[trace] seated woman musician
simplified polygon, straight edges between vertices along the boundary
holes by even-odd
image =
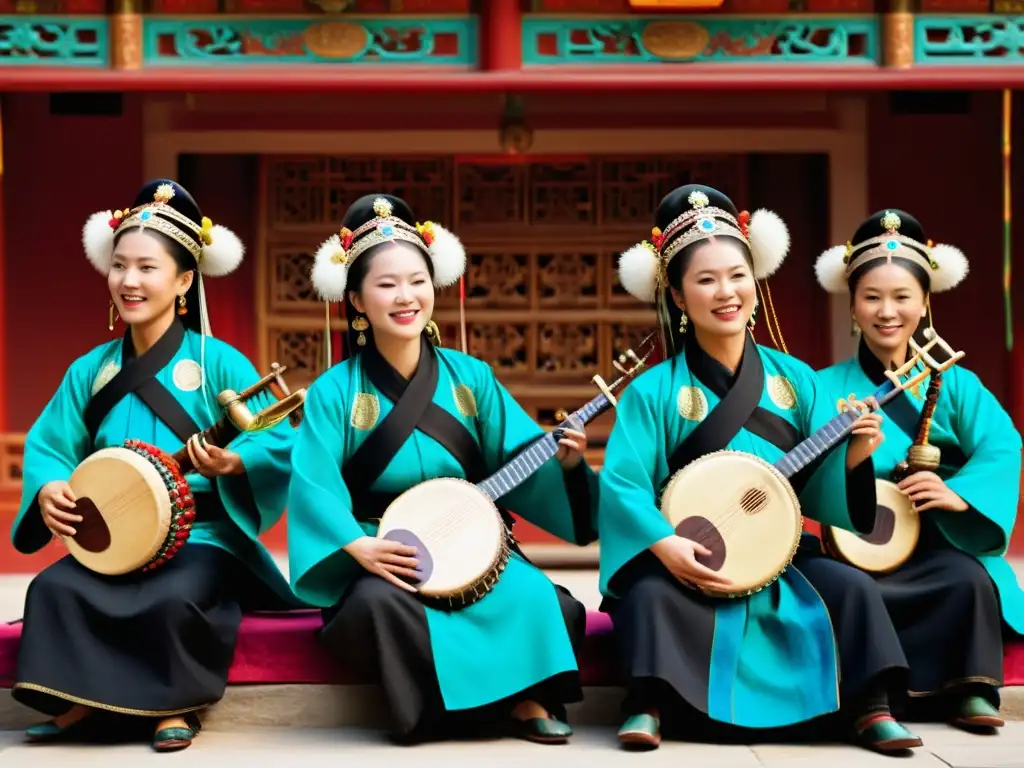
[[[542,743],[563,743],[572,735],[562,707],[582,698],[575,651],[586,629],[583,606],[515,551],[491,591],[465,607],[438,606],[416,592],[433,567],[449,569],[465,554],[437,544],[429,551],[421,538],[398,541],[375,537],[384,510],[403,492],[431,478],[464,478],[476,484],[544,434],[497,380],[487,362],[436,346],[437,328],[431,320],[437,289],[457,283],[465,268],[465,251],[455,236],[433,222],[419,225],[405,201],[385,194],[360,197],[345,214],[340,233],[328,239],[317,253],[311,279],[324,300],[346,303],[350,357],[322,374],[309,389],[295,451],[288,503],[290,579],[300,599],[325,608],[321,642],[347,666],[374,671],[382,685],[394,722],[394,736],[405,743],[434,738],[471,724]],[[556,457],[499,502],[530,522],[568,542],[587,543],[594,539],[597,477],[581,459],[587,441],[582,430],[565,430]],[[481,539],[473,547],[494,547],[491,539]]]
[[[1024,595],[1005,556],[1017,512],[1021,466],[1021,437],[997,399],[972,372],[957,364],[885,404],[884,443],[872,456],[875,477],[896,483],[919,514],[920,537],[881,572],[872,572],[909,661],[909,703],[923,715],[969,729],[1000,727],[999,692],[1003,677],[1003,632],[1024,633]],[[820,284],[831,293],[849,293],[852,318],[861,341],[854,357],[820,371],[821,391],[826,400],[872,391],[885,381],[885,370],[903,366],[913,354],[907,352],[912,338],[930,328],[930,295],[956,287],[968,272],[968,261],[959,249],[927,240],[920,222],[901,209],[877,211],[858,228],[850,242],[821,254],[815,267]],[[889,541],[872,536],[870,543],[888,547]]]
[[[222,698],[245,602],[265,598],[257,607],[278,608],[297,604],[286,581],[257,537],[283,514],[294,429],[285,421],[265,431],[243,433],[226,448],[218,448],[199,435],[221,418],[216,396],[227,389],[240,393],[260,380],[252,364],[237,350],[210,335],[201,276],[225,276],[240,264],[244,248],[234,233],[202,216],[192,196],[177,183],[163,178],[144,185],[129,210],[93,214],[84,227],[83,240],[88,259],[106,278],[110,296],[110,330],[114,330],[115,312],[127,327],[122,338],[105,343],[76,360],[25,439],[23,497],[12,531],[13,545],[24,554],[38,551],[54,538],[76,537],[84,518],[69,481],[78,465],[96,451],[137,440],[173,455],[185,445],[195,472],[184,475],[195,503],[174,524],[173,532],[190,529],[185,545],[122,575],[102,575],[67,555],[38,574],[28,587],[13,698],[55,718],[29,728],[26,736],[35,741],[66,740],[113,724],[147,727],[145,718],[155,720],[151,745],[159,752],[188,747],[200,728],[196,711]],[[253,414],[277,401],[264,392],[245,403]]]
[[[857,744],[885,752],[919,746],[921,741],[890,717],[886,695],[907,665],[874,584],[858,571],[800,549],[778,579],[743,596],[710,596],[705,590],[727,592],[731,582],[717,572],[728,553],[729,529],[713,529],[713,510],[700,511],[703,529],[675,528],[659,507],[669,479],[692,462],[720,450],[742,451],[774,463],[836,414],[832,401],[824,409],[814,371],[796,358],[755,344],[752,333],[757,284],[778,269],[789,247],[788,230],[773,212],[739,213],[727,195],[705,185],[686,185],[668,194],[657,208],[652,239],[624,252],[618,265],[621,283],[636,299],[656,304],[668,359],[639,376],[621,395],[600,478],[600,587],[613,620],[627,680],[626,718],[618,737],[626,747],[653,748],[660,744],[663,718],[667,727],[750,736],[804,722],[839,710],[841,699],[848,717],[843,723]],[[804,513],[852,529],[865,529],[866,521],[850,519],[851,501],[873,492],[869,456],[877,448],[880,416],[864,413],[855,424],[852,437],[794,479]]]

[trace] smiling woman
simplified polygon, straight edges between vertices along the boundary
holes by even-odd
[[[396,539],[376,535],[384,512],[400,494],[432,478],[460,478],[479,484],[544,434],[497,380],[488,364],[464,354],[440,348],[432,317],[435,290],[457,282],[465,267],[465,252],[456,237],[434,223],[418,224],[404,200],[384,194],[358,199],[347,212],[339,233],[328,239],[317,253],[311,280],[325,300],[346,302],[350,356],[321,376],[310,388],[294,455],[294,471],[288,499],[290,580],[298,597],[324,609],[323,643],[348,664],[379,673],[398,737],[409,740],[447,735],[445,730],[470,723],[496,722],[508,733],[540,743],[564,743],[573,732],[565,721],[564,705],[582,698],[575,653],[585,629],[584,607],[523,558],[508,531],[512,518],[501,506],[496,538],[512,549],[501,576],[481,598],[458,608],[418,599],[416,588],[441,568],[451,568],[471,553],[429,548],[466,528],[448,519],[424,542],[405,530]],[[566,428],[556,460],[543,463],[529,479],[496,501],[561,539],[582,544],[592,541],[597,478],[582,459],[586,435]],[[487,549],[489,540],[474,542],[474,550]]]
[[[243,607],[267,608],[296,605],[289,587],[258,539],[283,513],[293,432],[287,422],[260,433],[243,433],[227,449],[205,444],[195,436],[215,423],[220,412],[214,397],[225,389],[242,392],[261,378],[242,354],[210,335],[201,277],[229,274],[242,260],[243,247],[233,233],[203,217],[189,192],[171,180],[159,179],[144,186],[129,209],[96,213],[86,222],[83,237],[87,257],[108,281],[112,331],[116,312],[128,327],[122,338],[101,345],[72,363],[60,387],[25,438],[23,500],[11,534],[16,548],[26,554],[40,549],[54,537],[72,537],[83,548],[89,499],[77,499],[71,485],[76,468],[102,448],[122,448],[131,439],[173,455],[185,442],[195,471],[185,475],[191,499],[175,480],[170,494],[180,515],[171,523],[174,540],[146,568],[119,575],[97,574],[68,555],[33,578],[28,591],[13,697],[55,719],[29,728],[28,738],[39,741],[68,740],[104,723],[97,710],[153,719],[153,747],[161,752],[188,747],[200,728],[196,711],[222,698]],[[260,411],[274,401],[261,393],[247,403]],[[176,477],[171,465],[159,464],[160,478]],[[124,512],[138,512],[133,502]]]

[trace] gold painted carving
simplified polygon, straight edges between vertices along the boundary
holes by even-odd
[[[907,12],[894,12],[885,14],[883,18],[884,61],[887,67],[898,68],[908,68],[914,65],[914,14]]]
[[[111,17],[112,54],[114,68],[121,71],[138,70],[142,68],[142,16],[137,13],[119,13]]]
[[[379,401],[375,395],[364,393],[358,393],[353,403],[350,420],[352,426],[357,429],[362,430],[367,430],[372,429],[375,425],[379,416]]]
[[[362,52],[370,42],[370,35],[363,26],[348,22],[321,22],[306,28],[303,33],[303,43],[312,54],[326,58],[335,58],[344,59],[353,58]]]
[[[641,41],[645,49],[654,56],[665,59],[681,60],[696,58],[709,44],[710,36],[706,28],[697,23],[688,21],[660,21],[647,24],[642,32]]]

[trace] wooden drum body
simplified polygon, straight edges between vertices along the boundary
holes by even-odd
[[[76,512],[83,517],[74,537],[62,537],[71,555],[86,568],[104,575],[120,575],[140,569],[147,572],[166,563],[186,542],[195,516],[194,501],[188,485],[170,456],[156,448],[137,441],[127,441],[124,447],[109,447],[93,453],[77,467],[69,480],[69,484],[76,497]]]
[[[920,518],[908,496],[902,492],[896,484],[886,480],[876,479],[876,514],[872,532],[867,535],[833,527],[823,527],[822,532],[823,543],[831,555],[848,564],[870,573],[889,573],[901,565],[914,553],[920,534]]]
[[[661,510],[678,535],[696,541],[711,550],[711,556],[698,555],[696,560],[734,582],[728,590],[701,589],[709,595],[735,597],[752,594],[774,582],[788,566],[796,552],[802,532],[802,519],[798,499],[788,480],[772,464],[751,454],[726,450],[709,454],[691,463],[672,477],[662,496]]]
[[[414,547],[418,550],[420,580],[417,587],[421,596],[431,601],[444,602],[449,608],[460,608],[481,599],[496,583],[510,556],[510,535],[496,506],[477,486],[458,478],[439,478],[426,481],[409,489],[392,502],[381,519],[377,537],[395,541]]]

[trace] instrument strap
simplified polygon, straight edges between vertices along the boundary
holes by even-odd
[[[923,408],[920,412],[911,400],[910,395],[904,390],[883,406],[882,410],[913,442],[917,438],[924,416]],[[862,370],[872,383],[879,386],[888,381],[883,364],[870,350],[862,338],[858,350],[858,361]],[[959,446],[942,443],[941,447],[942,453],[942,464],[959,468],[967,464],[967,458]]]
[[[176,355],[184,339],[185,329],[179,321],[175,320],[159,340],[142,356],[136,357],[134,346],[131,340],[130,330],[125,333],[122,343],[122,363],[120,371],[98,392],[91,398],[84,411],[83,418],[91,441],[94,446],[96,436],[103,421],[116,404],[133,391],[170,430],[184,443],[193,435],[201,430],[178,400],[155,377]]]
[[[433,402],[439,376],[437,359],[432,345],[424,336],[419,366],[410,380],[406,380],[386,361],[372,345],[361,353],[363,368],[374,387],[395,404],[390,413],[359,447],[343,467],[343,478],[354,497],[363,489],[368,490],[417,428],[437,441],[459,461],[469,482],[478,482],[485,477],[485,465],[479,446],[473,436],[458,419]]]
[[[703,350],[692,336],[688,336],[684,347],[687,365],[692,375],[719,397],[720,401],[675,450],[668,461],[669,473],[662,488],[674,474],[702,456],[724,449],[736,434],[744,428],[787,453],[800,442],[798,429],[782,417],[759,406],[765,383],[764,369],[756,343],[748,333],[743,358],[735,376]]]

